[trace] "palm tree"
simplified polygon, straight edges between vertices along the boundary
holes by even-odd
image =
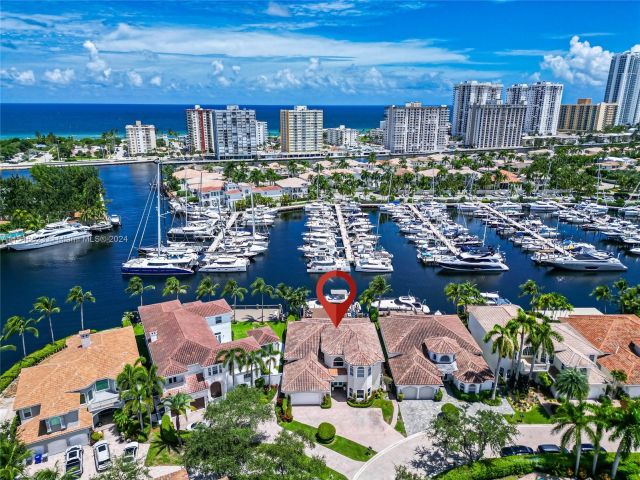
[[[81,330],[84,330],[84,323],[83,306],[85,302],[95,303],[95,298],[90,291],[84,292],[81,286],[75,286],[70,289],[66,299],[66,303],[74,302],[75,304],[73,308],[74,312],[78,307],[80,308],[81,326]]]
[[[181,284],[178,278],[174,277],[168,277],[165,282],[162,295],[165,296],[172,294],[176,294],[176,299],[179,299],[179,294],[186,294],[187,290],[188,290],[189,286],[185,284]]]
[[[615,397],[621,384],[625,384],[628,378],[626,371],[615,369],[610,371],[611,376],[613,381],[612,392],[613,396]]]
[[[640,400],[635,399],[628,402],[624,408],[617,408],[612,416],[612,427],[613,431],[610,437],[611,441],[619,440],[619,442],[612,467],[611,478],[615,478],[616,476],[620,461],[622,457],[626,457],[631,452],[640,448]]]
[[[450,283],[445,287],[444,292],[447,299],[453,303],[456,307],[457,314],[460,315],[460,309],[462,306],[462,312],[463,320],[466,322],[468,306],[474,304],[484,304],[485,301],[476,285],[467,281],[462,283]]]
[[[180,434],[180,416],[184,414],[186,422],[188,421],[187,412],[194,409],[191,405],[192,399],[188,394],[181,392],[166,398],[163,403],[166,409],[168,409],[172,414],[176,416],[176,429],[180,443],[182,443],[182,438]]]
[[[155,285],[144,285],[144,284],[141,278],[137,276],[133,276],[129,281],[125,292],[130,293],[130,297],[136,296],[140,296],[140,305],[143,306],[143,295],[145,291],[155,289]]]
[[[269,378],[268,385],[271,386],[271,372],[273,368],[279,366],[279,360],[280,352],[272,345],[274,344],[269,344],[267,348],[261,351],[262,356],[262,360],[264,368],[268,371],[268,376]]]
[[[505,328],[511,329],[515,335],[519,336],[517,355],[515,359],[515,381],[517,382],[520,372],[520,363],[522,359],[522,354],[524,349],[525,335],[530,333],[534,329],[537,322],[536,318],[527,314],[521,309],[519,309],[516,317],[510,320]]]
[[[264,295],[266,294],[272,296],[274,292],[274,288],[270,285],[266,284],[263,278],[259,277],[249,286],[252,290],[251,295],[261,294],[261,321],[264,322]]]
[[[569,311],[573,309],[573,305],[568,300],[565,296],[555,292],[540,294],[534,302],[533,307],[540,312],[551,311]]]
[[[519,286],[520,290],[519,297],[528,296],[530,299],[530,305],[534,305],[536,298],[542,293],[542,289],[534,280],[530,279],[524,283]]]
[[[381,275],[376,275],[369,284],[368,289],[371,293],[378,304],[377,308],[379,311],[382,296],[392,291],[392,287],[387,282],[385,278]]]
[[[125,403],[125,407],[137,416],[140,424],[141,431],[144,431],[144,427],[143,414],[146,413],[151,414],[150,401],[151,396],[147,387],[143,382],[145,381],[141,377],[139,382],[135,383],[128,389],[120,392],[120,397]]]
[[[500,362],[504,358],[512,357],[515,349],[515,343],[510,329],[497,324],[484,336],[483,341],[486,343],[492,340],[492,353],[498,353],[498,359],[494,373],[495,378],[492,390],[492,399],[495,399],[497,389],[500,366]]]
[[[574,368],[566,368],[559,373],[556,379],[554,386],[557,393],[565,397],[569,400],[575,399],[581,401],[585,399],[588,393],[589,388],[586,375]]]
[[[52,322],[51,318],[54,313],[60,313],[60,308],[56,304],[56,299],[51,297],[42,296],[37,298],[36,302],[33,304],[33,308],[31,312],[37,311],[37,312],[42,314],[42,318],[47,317],[49,324],[52,344],[55,340],[52,326]]]
[[[552,328],[550,319],[543,318],[542,322],[536,323],[532,330],[529,333],[528,341],[533,351],[533,359],[530,366],[529,376],[530,380],[533,376],[533,370],[536,357],[541,353],[548,358],[555,353],[555,348],[554,341],[559,342],[563,341],[563,336]]]
[[[37,471],[29,480],[75,480],[77,477],[77,473],[73,470],[77,470],[77,467],[68,471],[61,472],[57,461],[53,467],[52,467]]]
[[[0,352],[7,351],[15,351],[16,349],[15,345],[9,344],[5,344],[3,345],[2,343],[5,339],[6,338],[2,335],[0,335]]]
[[[216,358],[216,362],[221,362],[226,369],[231,373],[232,379],[232,384],[235,388],[235,372],[237,367],[242,365],[241,358],[244,354],[244,350],[238,347],[234,347],[229,349],[219,351]]]
[[[225,285],[222,294],[224,296],[229,295],[233,297],[233,321],[236,322],[236,311],[237,299],[244,300],[244,296],[248,291],[246,288],[242,287],[234,280],[229,280]]]
[[[575,445],[575,453],[576,457],[575,468],[575,473],[577,478],[580,462],[581,446],[583,434],[587,434],[591,439],[594,435],[594,431],[591,427],[591,416],[587,414],[587,404],[581,401],[574,405],[567,401],[558,407],[557,411],[554,417],[555,425],[551,432],[555,434],[563,432],[561,438],[561,447],[565,448],[573,442]]]
[[[591,292],[590,296],[595,296],[596,300],[604,302],[604,310],[606,315],[607,309],[607,304],[611,302],[613,298],[613,293],[610,288],[606,285],[599,285]]]
[[[210,276],[205,276],[200,282],[196,290],[196,298],[199,299],[206,295],[209,301],[211,297],[215,295],[216,292],[219,287],[219,283],[214,283]]]
[[[126,364],[116,378],[116,384],[118,391],[124,391],[130,389],[136,384],[144,380],[145,370],[141,365],[145,360],[140,356],[133,365],[130,364]]]
[[[360,295],[359,298],[359,303],[364,306],[366,307],[367,311],[369,311],[371,307],[371,306],[375,299],[371,291],[372,290],[367,289],[363,290]]]
[[[25,333],[31,333],[36,339],[39,335],[38,329],[34,325],[38,324],[38,320],[31,318],[26,319],[23,317],[17,315],[10,317],[4,327],[3,332],[4,337],[7,338],[15,334],[21,337],[23,349],[23,356],[26,357]]]
[[[611,400],[604,396],[602,402],[598,404],[587,404],[587,409],[593,414],[590,418],[593,426],[592,433],[590,439],[594,446],[593,460],[592,465],[592,475],[595,476],[601,444],[604,434],[610,427],[613,413],[613,408]]]
[[[9,431],[5,433],[5,427],[3,427],[3,431],[0,437],[0,480],[12,480],[22,476],[26,468],[26,460],[32,456],[31,451],[27,449],[25,444],[17,438]],[[7,425],[6,430],[10,429]]]
[[[263,351],[261,350],[245,352],[243,356],[243,360],[245,364],[249,369],[251,374],[251,386],[254,386],[254,371],[257,366],[258,371],[262,371],[265,367],[263,360]]]

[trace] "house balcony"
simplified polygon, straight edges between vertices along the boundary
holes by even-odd
[[[549,372],[548,371],[551,365],[547,362],[534,362],[533,367],[533,373]],[[531,358],[527,359],[528,358],[522,358],[520,364],[520,374],[528,374],[531,370]]]
[[[88,410],[93,413],[102,410],[110,408],[120,408],[123,402],[121,401],[117,392],[104,391],[100,391],[95,394],[93,400],[88,403],[87,406]]]

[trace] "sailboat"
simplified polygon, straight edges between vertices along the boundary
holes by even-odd
[[[162,180],[160,162],[158,162],[156,181],[157,236],[157,247],[156,252],[149,252],[146,257],[130,258],[135,245],[135,238],[129,254],[128,260],[122,264],[121,271],[123,275],[139,275],[143,276],[150,275],[186,275],[194,273],[194,267],[197,263],[197,256],[175,252],[170,252],[162,248],[161,217],[161,210],[160,189]],[[143,212],[141,223],[150,216]],[[137,231],[140,231],[140,224]],[[152,209],[151,204],[148,209]]]

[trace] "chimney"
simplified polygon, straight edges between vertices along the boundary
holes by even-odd
[[[149,337],[150,342],[152,343],[156,341],[157,341],[158,336],[157,331],[158,330],[154,330],[150,332]]]
[[[90,331],[91,330],[87,329],[79,332],[81,343],[82,348],[87,348],[91,345]]]

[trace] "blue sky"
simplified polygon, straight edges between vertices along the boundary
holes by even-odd
[[[0,78],[3,102],[270,104],[385,104],[416,100],[429,104],[451,104],[452,84],[464,80],[501,81],[504,85],[541,79],[565,82],[564,102],[587,95],[601,101],[612,53],[640,47],[640,2],[473,1],[423,2],[404,0],[332,0],[299,2],[273,1],[250,1],[33,2],[3,0],[0,24],[3,33],[0,62]]]

